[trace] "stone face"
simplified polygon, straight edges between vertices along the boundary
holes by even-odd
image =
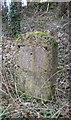
[[[38,97],[44,98],[48,98],[48,97],[50,94],[50,88],[51,90],[50,86],[51,88],[50,84],[50,80],[48,81],[48,80],[51,75],[51,54],[48,54],[49,51],[45,50],[44,47],[38,46],[24,45],[26,46],[21,46],[19,49],[17,57],[17,63],[19,67],[18,71],[19,73],[19,78],[18,80],[19,86],[18,88],[20,89],[27,94],[28,94]],[[48,82],[46,82],[47,80]]]

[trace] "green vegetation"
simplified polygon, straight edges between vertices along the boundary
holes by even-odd
[[[47,119],[45,120],[53,119],[57,118],[56,119],[60,118],[64,119],[69,118],[69,92],[70,88],[69,83],[69,50],[69,43],[68,39],[69,39],[68,29],[69,20],[68,15],[69,17],[68,3],[53,3],[47,2],[43,3],[29,2],[27,6],[23,7],[21,2],[11,2],[9,11],[7,5],[5,1],[2,7],[2,57],[0,53],[0,56],[2,60],[2,70],[0,73],[0,78],[2,79],[0,88],[2,105],[2,110],[0,107],[0,116],[1,120],[9,120],[13,119],[16,120],[16,119],[23,120],[37,120],[42,119],[40,120]]]

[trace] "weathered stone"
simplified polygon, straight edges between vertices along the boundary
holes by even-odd
[[[50,78],[52,74],[52,48],[49,49],[49,45],[46,51],[45,47],[44,47],[42,43],[43,48],[42,46],[41,48],[41,45],[35,46],[29,45],[29,43],[25,44],[27,45],[20,45],[19,50],[18,48],[17,60],[16,58],[17,62],[17,63],[19,67],[17,71],[19,76],[18,81],[18,89],[19,89],[26,93],[27,94],[29,94],[35,96],[35,97],[48,98],[49,95],[50,97],[51,91],[51,83]]]

